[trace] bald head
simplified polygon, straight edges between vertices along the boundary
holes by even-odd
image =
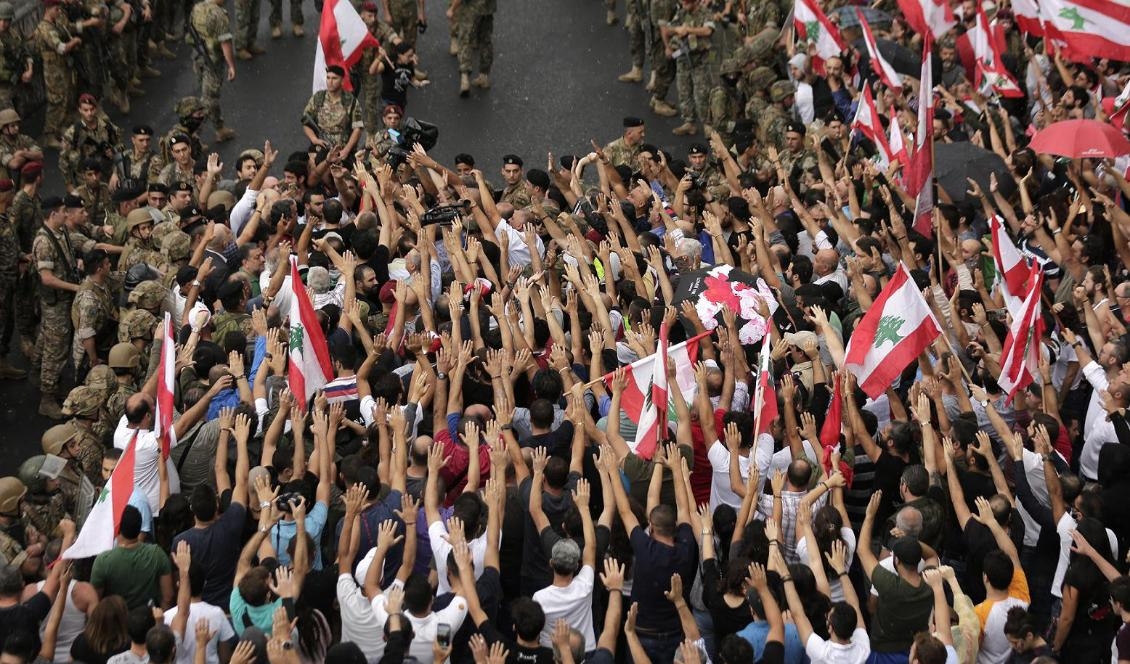
[[[836,271],[839,259],[839,255],[837,251],[833,249],[823,249],[816,252],[813,262],[813,271],[819,276],[825,276]]]
[[[922,514],[917,508],[908,506],[900,509],[896,515],[895,522],[895,527],[901,531],[903,536],[919,537],[922,531],[923,525],[923,518]]]

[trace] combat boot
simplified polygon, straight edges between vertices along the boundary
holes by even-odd
[[[147,66],[142,68],[140,72],[143,78],[156,78],[161,76],[161,72],[155,68],[151,66]]]
[[[157,55],[163,58],[170,60],[176,60],[176,54],[171,51],[163,41],[154,52]]]
[[[303,37],[305,33],[304,32],[304,28],[302,24],[294,24],[292,28],[292,32],[294,37]]]
[[[253,56],[251,52],[245,48],[243,49],[239,49],[236,53],[236,57],[241,60],[252,60]]]
[[[460,78],[460,97],[465,97],[469,96],[471,90],[470,73],[461,73]]]
[[[61,150],[62,145],[57,136],[50,136],[44,143],[44,147],[51,149],[57,150]]]
[[[6,359],[0,359],[0,379],[13,380],[21,380],[27,378],[27,372],[10,365]]]
[[[609,26],[613,26],[618,22],[618,18],[615,10],[611,9],[607,11],[606,18],[606,24]]]
[[[61,420],[65,417],[59,405],[51,395],[42,395],[38,410],[39,414],[54,420]]]
[[[450,41],[449,53],[453,56],[457,56],[459,51],[459,47],[458,40],[453,36]]]
[[[280,25],[274,25],[271,29],[271,39],[277,39],[281,38],[282,34],[282,30]]]
[[[622,82],[637,83],[642,81],[642,71],[640,67],[633,66],[630,71],[619,76],[618,80]]]
[[[219,143],[226,142],[234,138],[236,135],[235,131],[229,127],[225,127],[218,130],[216,134],[216,142]]]
[[[691,136],[697,134],[697,129],[695,124],[691,122],[686,122],[672,130],[673,135],[684,136]]]
[[[267,53],[266,49],[260,46],[256,45],[251,45],[247,50],[253,55],[262,55]]]
[[[677,109],[666,103],[665,101],[653,96],[650,101],[650,109],[657,115],[664,117],[675,117],[678,113]]]
[[[491,84],[490,82],[489,75],[485,73],[481,73],[471,82],[475,86],[484,89],[489,89]]]
[[[654,69],[650,73],[649,80],[645,87],[646,91],[653,92],[655,88],[656,84],[657,73]]]

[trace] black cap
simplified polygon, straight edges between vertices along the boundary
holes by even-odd
[[[148,125],[137,125],[132,128],[133,135],[154,136],[154,131],[152,127]]]
[[[185,222],[194,218],[203,216],[203,212],[197,207],[193,205],[190,205],[181,210],[179,218],[182,224]]]
[[[337,65],[330,65],[326,67],[326,74],[334,74],[340,77],[345,77],[345,70],[341,66]]]
[[[623,118],[623,126],[627,128],[640,127],[645,125],[644,120],[637,117],[632,116],[628,116]]]
[[[799,122],[791,121],[786,124],[786,133],[793,132],[797,133],[803,136],[806,134],[806,129],[804,124]]]
[[[63,199],[58,196],[49,196],[42,199],[41,208],[44,212],[49,212],[57,209],[63,207]]]
[[[135,199],[145,193],[144,189],[140,188],[140,183],[134,184],[131,180],[127,180],[119,189],[115,191],[112,197],[113,202],[119,203]]]
[[[192,192],[193,188],[192,184],[186,181],[181,180],[174,182],[170,189],[170,193],[174,193],[183,191]]]
[[[69,194],[63,198],[63,204],[65,208],[72,209],[82,208],[85,207],[83,200],[78,196]]]
[[[228,218],[228,212],[226,206],[219,204],[207,210],[205,216],[211,221],[218,223],[225,223]]]
[[[191,144],[191,141],[189,137],[183,134],[178,133],[173,135],[170,139],[169,144],[170,148],[179,144]]]
[[[523,161],[518,155],[508,154],[503,156],[502,160],[504,165],[516,165],[522,168],[523,164]]]
[[[695,143],[690,146],[688,153],[690,155],[698,155],[700,154],[704,155],[709,153],[706,146],[700,143]]]

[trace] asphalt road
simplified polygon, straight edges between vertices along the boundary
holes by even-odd
[[[429,29],[419,40],[421,67],[430,73],[432,85],[410,92],[407,114],[439,125],[441,135],[432,153],[445,162],[461,151],[471,153],[489,178],[497,180],[503,154],[521,154],[528,167],[544,168],[547,151],[557,155],[589,152],[589,138],[604,143],[618,136],[624,115],[638,115],[648,122],[649,140],[683,155],[691,140],[671,136],[677,119],[658,118],[648,110],[648,95],[641,84],[618,83],[616,76],[628,69],[627,38],[621,22],[612,28],[605,25],[603,4],[598,0],[500,0],[495,22],[495,55],[491,90],[475,90],[468,99],[459,99],[457,61],[449,54],[445,2],[428,1]],[[318,18],[311,0],[305,3],[307,37],[270,39],[267,24],[268,4],[263,2],[260,43],[269,53],[249,62],[237,61],[237,79],[223,87],[222,104],[226,120],[238,137],[217,150],[230,170],[240,150],[260,146],[268,139],[285,154],[306,148],[299,119],[310,93]],[[37,415],[38,385],[27,381],[0,381],[0,475],[14,474],[22,460],[40,451],[39,438],[51,422]],[[146,96],[135,100],[128,118],[112,110],[111,115],[126,131],[133,123],[146,122],[163,134],[174,123],[173,104],[182,96],[194,93],[196,82],[190,66],[190,46],[179,44],[177,61],[156,61],[162,77],[144,81]],[[53,153],[48,155],[48,193],[62,193]],[[16,349],[9,360],[21,368],[28,365]],[[212,129],[204,129],[205,140],[211,143]],[[668,101],[675,103],[673,85]],[[27,124],[39,125],[33,117]]]

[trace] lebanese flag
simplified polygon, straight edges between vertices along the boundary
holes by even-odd
[[[167,460],[171,448],[176,446],[175,432],[173,428],[174,397],[175,389],[175,364],[176,348],[170,312],[166,312],[164,316],[161,354],[158,369],[156,403],[155,432],[161,444],[162,458]]]
[[[347,0],[327,0],[322,10],[313,73],[313,91],[317,92],[326,88],[325,79],[326,66],[336,65],[341,66],[346,72],[343,82],[344,89],[351,92],[353,87],[348,74],[350,69],[360,58],[363,50],[367,48],[379,48],[379,41],[371,34],[351,2]]]
[[[1040,9],[1038,0],[1012,0],[1011,5],[1017,25],[1022,32],[1037,36],[1044,36],[1044,31],[1043,25],[1040,15]]]
[[[1046,35],[1061,49],[1067,59],[1078,62],[1088,62],[1092,58],[1104,58],[1123,61],[1130,60],[1130,5],[1112,0],[1040,0],[1039,8]]]
[[[1122,91],[1113,101],[1112,109],[1109,115],[1110,124],[1118,128],[1122,128],[1127,114],[1130,109],[1130,82],[1128,82]]]
[[[1041,296],[1043,281],[1043,273],[1038,263],[1033,262],[1027,279],[1028,290],[1023,302],[1020,315],[1014,315],[1008,334],[1005,340],[1000,364],[1001,370],[998,382],[1010,402],[1017,392],[1027,387],[1034,379],[1040,361],[1040,341],[1043,332],[1042,305]]]
[[[982,7],[978,4],[976,26],[967,33],[975,62],[975,83],[982,94],[990,94],[994,92],[1004,97],[1021,97],[1025,95],[1012,76],[1003,65],[997,43],[988,20]]]
[[[826,474],[831,475],[835,470],[839,470],[844,476],[848,486],[850,487],[853,479],[853,468],[848,462],[841,458],[838,468],[832,468],[832,455],[839,445],[842,426],[843,412],[842,382],[837,379],[834,383],[834,389],[829,408],[819,434],[822,451],[821,463]]]
[[[892,118],[889,124],[889,130],[888,143],[890,154],[890,161],[893,163],[897,162],[903,164],[904,168],[908,165],[910,161],[903,133],[896,116]],[[903,172],[899,171],[898,178],[904,180]]]
[[[898,4],[910,26],[917,32],[925,36],[929,34],[935,39],[939,39],[956,25],[952,9],[947,0],[898,0]]]
[[[837,26],[828,19],[815,0],[796,0],[793,13],[793,23],[799,40],[813,44],[816,48],[813,57],[813,70],[820,75],[824,75],[824,62],[833,57],[839,56],[846,48]]]
[[[696,389],[694,366],[697,361],[699,341],[711,333],[705,332],[683,342],[666,348],[666,353],[658,352],[638,360],[627,367],[625,371],[628,381],[621,398],[620,408],[630,421],[636,424],[635,438],[627,443],[640,458],[650,459],[654,453],[656,440],[660,438],[660,422],[666,427],[666,417],[660,418],[656,400],[658,395],[667,396],[666,368],[671,362],[675,362],[676,384],[688,406],[694,401]],[[609,373],[602,377],[607,387],[611,390],[614,373]],[[657,383],[662,385],[661,391],[656,389]],[[663,408],[664,414],[668,406],[664,402]]]
[[[760,435],[769,431],[774,420],[779,416],[779,412],[775,390],[775,385],[770,366],[770,360],[769,343],[764,343],[762,347],[755,399],[755,413],[758,422],[756,435]]]
[[[1002,292],[1008,310],[1014,317],[1018,316],[1022,302],[1020,294],[1024,293],[1029,277],[1030,269],[1026,260],[1008,235],[1003,222],[999,216],[995,215],[990,220],[990,227],[992,242],[992,251],[995,269],[1000,276]]]
[[[74,543],[61,554],[63,559],[81,559],[95,556],[113,548],[115,539],[119,532],[121,516],[134,490],[135,460],[135,449],[139,432],[135,430],[108,481],[92,507]]]
[[[876,109],[869,85],[864,85],[860,101],[857,106],[857,113],[852,122],[852,128],[857,130],[866,137],[876,146],[881,169],[885,172],[891,160],[891,150]]]
[[[927,237],[933,237],[932,216],[934,201],[932,182],[934,166],[932,145],[934,112],[931,53],[932,41],[929,33],[924,33],[922,62],[918,100],[917,128],[915,138],[915,146],[906,183],[907,192],[916,198],[916,204],[913,225],[915,230]]]
[[[335,376],[326,341],[309,296],[300,277],[296,256],[290,256],[292,287],[296,308],[292,308],[290,322],[288,385],[298,404],[301,412],[305,412],[311,397]]]
[[[859,322],[848,343],[845,358],[845,367],[856,376],[859,386],[869,397],[874,398],[883,393],[901,373],[942,331],[904,263],[900,263],[898,269],[866,314]]]
[[[871,69],[878,77],[880,81],[896,92],[900,91],[902,87],[900,76],[889,62],[885,60],[879,50],[871,29],[860,8],[856,6],[855,10],[863,32],[863,36],[869,57],[869,65]]]
[[[653,427],[654,435],[648,434],[638,445],[636,451],[642,458],[651,458],[665,436],[668,411],[668,335],[669,331],[667,321],[663,320],[660,326],[657,349],[658,361],[652,362],[651,403],[655,406],[656,416],[656,426]]]

